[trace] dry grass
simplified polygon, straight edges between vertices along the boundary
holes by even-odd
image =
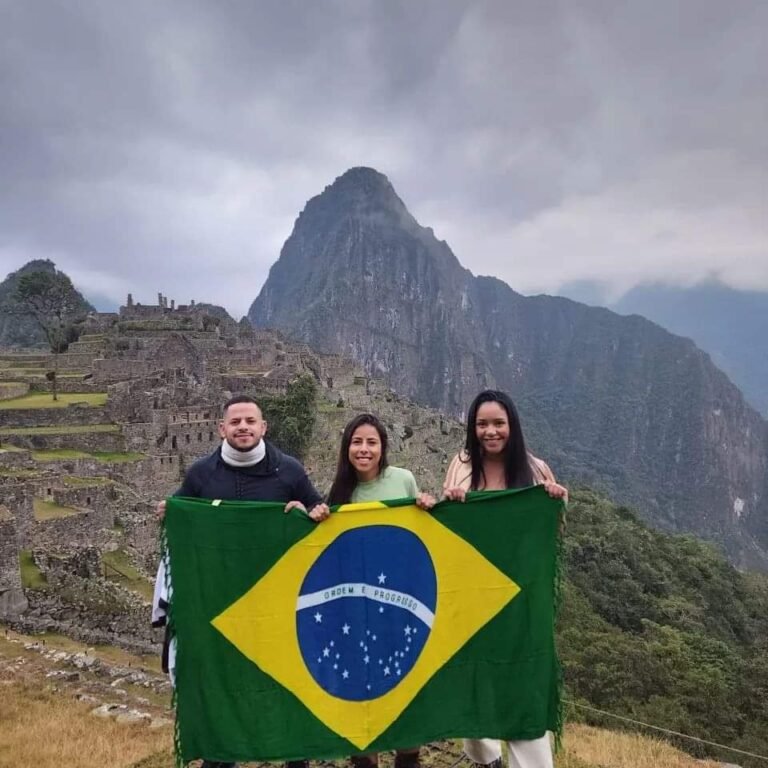
[[[22,766],[26,768],[60,768],[65,765],[80,768],[127,768],[151,755],[168,750],[172,739],[171,728],[151,730],[145,724],[125,725],[88,715],[93,705],[82,704],[48,690],[12,680],[1,680],[0,685],[0,766]]]
[[[79,703],[72,698],[73,689],[56,691],[43,676],[48,667],[41,667],[33,677],[28,664],[26,675],[15,676],[3,663],[24,655],[32,664],[44,662],[39,655],[9,641],[22,637],[6,630],[7,641],[0,633],[0,768],[61,768],[65,766],[84,768],[173,768],[171,727],[151,731],[146,724],[123,725],[89,715],[94,705]],[[695,759],[654,738],[636,734],[609,731],[580,724],[569,724],[566,729],[563,753],[557,756],[555,768],[718,768],[720,763]],[[424,768],[450,768],[461,757],[460,742],[446,742],[423,749]],[[157,668],[157,658],[136,657],[117,648],[101,648],[91,652],[104,659],[138,669]],[[47,647],[70,651],[83,650],[84,646],[65,637],[49,634],[35,638],[44,641]],[[347,760],[314,762],[312,768],[347,768]],[[392,752],[382,754],[381,768],[392,768]],[[469,768],[468,760],[459,760],[459,768]],[[267,768],[264,762],[243,765]],[[163,708],[168,704],[165,700],[157,704]],[[150,695],[142,689],[141,696]]]
[[[61,505],[51,501],[46,501],[36,497],[33,501],[34,516],[36,520],[41,521],[63,518],[81,514],[81,510],[72,507]]]
[[[573,757],[594,768],[718,768],[719,762],[698,760],[655,738],[636,734],[610,731],[578,724],[568,726],[566,733],[566,757]],[[567,759],[558,763],[558,768],[572,768]]]
[[[3,400],[0,404],[0,410],[5,409],[49,409],[64,408],[76,403],[84,403],[90,406],[104,406],[107,401],[107,393],[89,393],[58,393],[58,399],[54,401],[51,393],[37,393],[29,394],[12,399]]]
[[[103,462],[112,463],[133,462],[145,458],[145,454],[130,452],[106,452],[100,451],[88,452],[70,449],[53,449],[42,451],[31,451],[32,458],[40,462],[90,458]]]

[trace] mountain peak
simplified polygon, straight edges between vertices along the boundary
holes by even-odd
[[[304,214],[310,216],[344,213],[349,216],[363,217],[373,215],[380,217],[390,217],[399,225],[411,229],[418,226],[386,175],[370,167],[358,166],[349,169],[338,177],[319,194],[307,203]]]
[[[362,166],[357,166],[349,169],[335,179],[333,183],[327,186],[325,191],[343,192],[352,192],[358,194],[376,196],[380,195],[397,197],[393,187],[387,176],[373,168]]]

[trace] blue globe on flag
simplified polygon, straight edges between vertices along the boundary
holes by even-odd
[[[345,700],[360,701],[378,698],[394,688],[408,675],[424,647],[434,621],[437,589],[435,570],[428,549],[413,532],[396,526],[373,525],[346,531],[329,544],[308,571],[300,589],[296,618],[298,642],[305,665],[316,682],[329,694]]]

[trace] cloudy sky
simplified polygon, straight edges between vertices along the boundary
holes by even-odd
[[[368,164],[386,174],[417,219],[449,243],[462,263],[476,274],[496,274],[522,293],[555,292],[576,281],[599,281],[612,298],[641,281],[686,285],[715,277],[735,287],[768,290],[768,4],[764,0],[600,1],[306,0],[211,0],[108,2],[0,0],[0,278],[32,258],[51,258],[89,295],[120,303],[128,291],[147,303],[160,291],[182,303],[192,298],[222,304],[239,317],[256,296],[305,202],[351,166]]]

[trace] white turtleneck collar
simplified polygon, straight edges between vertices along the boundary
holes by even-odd
[[[266,452],[266,447],[264,441],[260,440],[258,444],[248,451],[240,451],[235,449],[225,440],[222,441],[221,452],[222,460],[227,464],[236,468],[242,468],[254,466],[264,459]]]

